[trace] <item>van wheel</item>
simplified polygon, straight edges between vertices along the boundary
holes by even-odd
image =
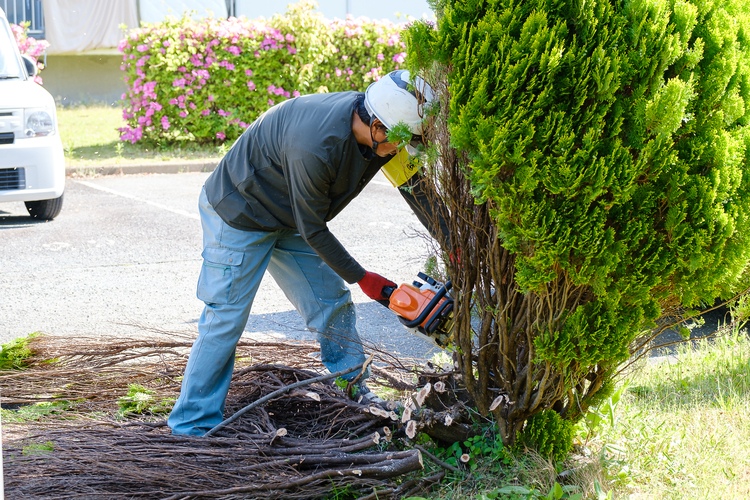
[[[59,197],[54,199],[35,201],[31,201],[25,202],[26,208],[32,218],[43,220],[51,220],[58,216],[61,211],[63,203],[63,194]]]

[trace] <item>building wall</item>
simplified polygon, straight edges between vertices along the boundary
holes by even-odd
[[[40,74],[44,82],[44,87],[49,91],[59,104],[64,106],[68,105],[86,103],[106,103],[112,105],[116,105],[127,88],[122,78],[123,72],[119,70],[122,56],[114,50],[101,54],[90,53],[79,55],[55,55],[47,56],[46,67]]]
[[[431,20],[435,17],[426,0],[316,0],[319,6],[317,10],[329,19],[339,18],[344,19],[348,13],[355,17],[364,16],[373,19],[388,19],[395,22],[406,20],[404,16],[410,16],[416,18],[421,18],[425,16]],[[293,1],[272,0],[265,2],[260,2],[256,0],[235,0],[235,12],[237,16],[244,15],[249,18],[255,18],[261,16],[268,18],[272,17],[275,13],[285,13],[287,4],[295,2]],[[397,15],[401,16],[400,20]]]

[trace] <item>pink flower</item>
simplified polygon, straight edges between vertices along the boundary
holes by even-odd
[[[161,117],[161,124],[164,130],[168,130],[170,127],[170,125],[168,117],[166,115]]]
[[[342,74],[341,70],[337,68],[336,67],[336,71],[335,72],[337,77],[340,77]]]
[[[201,111],[201,115],[206,116],[210,114],[210,111],[207,109],[205,109]]]
[[[289,42],[293,42],[295,41],[295,37],[291,34],[286,34],[285,39]]]
[[[365,46],[369,48],[371,46],[371,42],[368,40],[367,39],[364,43]]]
[[[187,112],[185,111],[181,111],[179,114],[179,116],[185,118],[187,116]]]
[[[141,44],[137,46],[136,49],[139,52],[145,52],[149,50],[149,48],[147,45]]]
[[[299,91],[296,90],[291,94],[295,97],[299,97],[301,95]]]
[[[235,55],[239,55],[241,53],[241,49],[239,47],[235,46],[231,46],[225,49],[226,50]]]
[[[162,43],[163,46],[166,47],[170,47],[171,44],[169,40],[164,40]]]
[[[221,140],[223,140],[227,137],[226,136],[223,132],[217,132],[216,135],[217,138]]]
[[[182,88],[185,87],[186,83],[186,80],[183,78],[178,78],[180,79],[175,79],[173,82],[173,86]]]
[[[253,71],[250,69],[246,69],[245,72],[246,76],[251,77],[253,76]]]
[[[214,97],[213,95],[209,95],[208,97],[208,101],[210,102],[214,101]]]
[[[250,91],[254,91],[256,88],[256,86],[253,81],[248,81],[247,84],[248,88]]]
[[[173,105],[177,105],[178,104],[178,100],[174,98],[172,99],[170,99],[169,104]]]
[[[292,55],[296,54],[297,50],[297,49],[289,45],[287,47],[288,53]]]
[[[277,88],[273,91],[275,95],[284,95],[284,91],[285,92],[283,88],[279,87],[280,88]]]
[[[384,55],[382,53],[378,53],[380,54],[376,54],[378,55],[376,56],[378,60],[384,60]]]
[[[189,102],[189,107],[194,110],[197,108],[196,104],[192,102],[190,104]]]
[[[274,101],[270,99],[268,99],[268,104],[269,106],[273,106],[274,105]]]

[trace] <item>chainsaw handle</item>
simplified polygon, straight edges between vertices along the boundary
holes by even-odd
[[[424,308],[418,317],[411,321],[403,322],[404,326],[408,328],[414,328],[420,325],[428,316],[432,312],[434,308],[438,303],[446,294],[448,290],[452,287],[451,281],[448,281],[435,295],[431,300],[428,305]]]
[[[389,298],[398,287],[393,286],[389,286],[387,285],[382,288],[381,293],[385,299],[378,300],[376,301],[385,307],[390,309],[390,303]]]

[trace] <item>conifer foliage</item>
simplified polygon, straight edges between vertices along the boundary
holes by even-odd
[[[431,122],[432,146],[425,154],[426,171],[449,213],[451,243],[443,242],[444,249],[457,256],[449,272],[457,288],[456,347],[465,383],[482,414],[493,413],[506,443],[513,443],[527,418],[549,408],[574,421],[608,389],[619,364],[651,344],[656,333],[718,297],[728,298],[747,288],[750,253],[750,3],[742,0],[457,0],[438,5],[438,23],[415,22],[406,33],[409,66],[433,81],[443,102]]]

